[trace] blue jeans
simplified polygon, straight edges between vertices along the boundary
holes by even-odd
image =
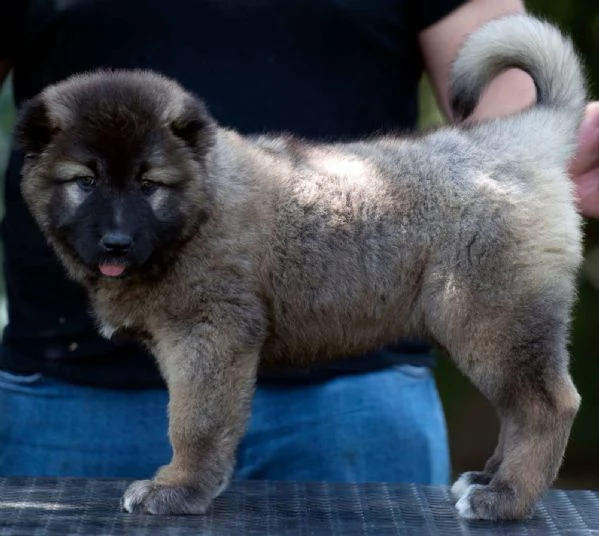
[[[255,394],[250,426],[238,450],[236,477],[244,479],[413,482],[447,484],[449,476],[449,459],[444,417],[432,374],[429,369],[405,365],[366,374],[340,376],[320,384],[260,386]],[[148,478],[158,467],[170,461],[171,451],[167,438],[166,391],[160,389],[129,391],[73,385],[38,375],[20,376],[0,371],[0,476],[20,475]]]

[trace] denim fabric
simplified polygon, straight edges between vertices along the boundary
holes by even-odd
[[[446,484],[449,477],[448,449],[444,417],[432,374],[428,368],[403,365],[367,374],[341,376],[320,384],[260,386],[254,398],[251,423],[238,451],[236,478],[282,480],[377,481],[395,481]],[[167,438],[166,391],[160,389],[132,391],[94,388],[69,384],[39,375],[22,376],[0,371],[0,476],[25,475],[148,478],[159,466],[169,462],[171,452]]]

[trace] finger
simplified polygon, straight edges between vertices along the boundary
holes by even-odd
[[[569,166],[569,173],[574,176],[585,173],[595,168],[599,167],[599,101],[588,104],[579,130],[577,151]]]
[[[599,168],[585,174],[577,176],[575,182],[575,191],[577,199],[577,204],[579,209],[583,215],[589,218],[599,218]]]

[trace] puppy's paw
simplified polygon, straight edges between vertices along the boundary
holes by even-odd
[[[181,486],[161,484],[153,480],[143,480],[132,483],[123,495],[122,506],[125,511],[132,513],[141,513],[159,515],[198,514],[204,513],[210,505],[213,497],[208,496],[192,486]]]
[[[452,493],[455,497],[458,492],[460,493],[459,498],[455,505],[459,515],[465,519],[479,519],[474,512],[471,501],[471,494],[477,489],[481,489],[484,487],[476,484],[466,484],[467,478],[463,480],[461,479],[468,474],[464,474],[452,487]],[[456,491],[453,489],[457,487]]]
[[[530,517],[534,509],[534,505],[522,498],[518,499],[512,488],[494,486],[493,484],[489,485],[470,484],[455,505],[460,516],[465,519],[490,520],[522,520]]]
[[[462,498],[472,484],[476,484],[485,485],[489,484],[492,479],[492,475],[485,472],[469,471],[462,474],[451,487],[451,494],[456,501]]]

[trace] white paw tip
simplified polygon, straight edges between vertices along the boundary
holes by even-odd
[[[151,480],[134,481],[127,489],[124,494],[122,500],[122,507],[126,512],[133,513],[135,506],[139,501],[140,497],[144,495],[146,490],[150,488],[152,484]]]
[[[482,487],[474,484],[469,486],[455,505],[459,515],[465,519],[477,519],[472,509],[471,504],[470,496],[476,489]]]
[[[122,505],[123,508],[126,512],[131,513],[132,513],[132,508],[131,501],[129,497],[125,497],[123,500]]]
[[[458,478],[452,486],[450,491],[452,496],[457,500],[461,498],[467,491],[470,485],[470,480],[469,473],[464,473]]]

